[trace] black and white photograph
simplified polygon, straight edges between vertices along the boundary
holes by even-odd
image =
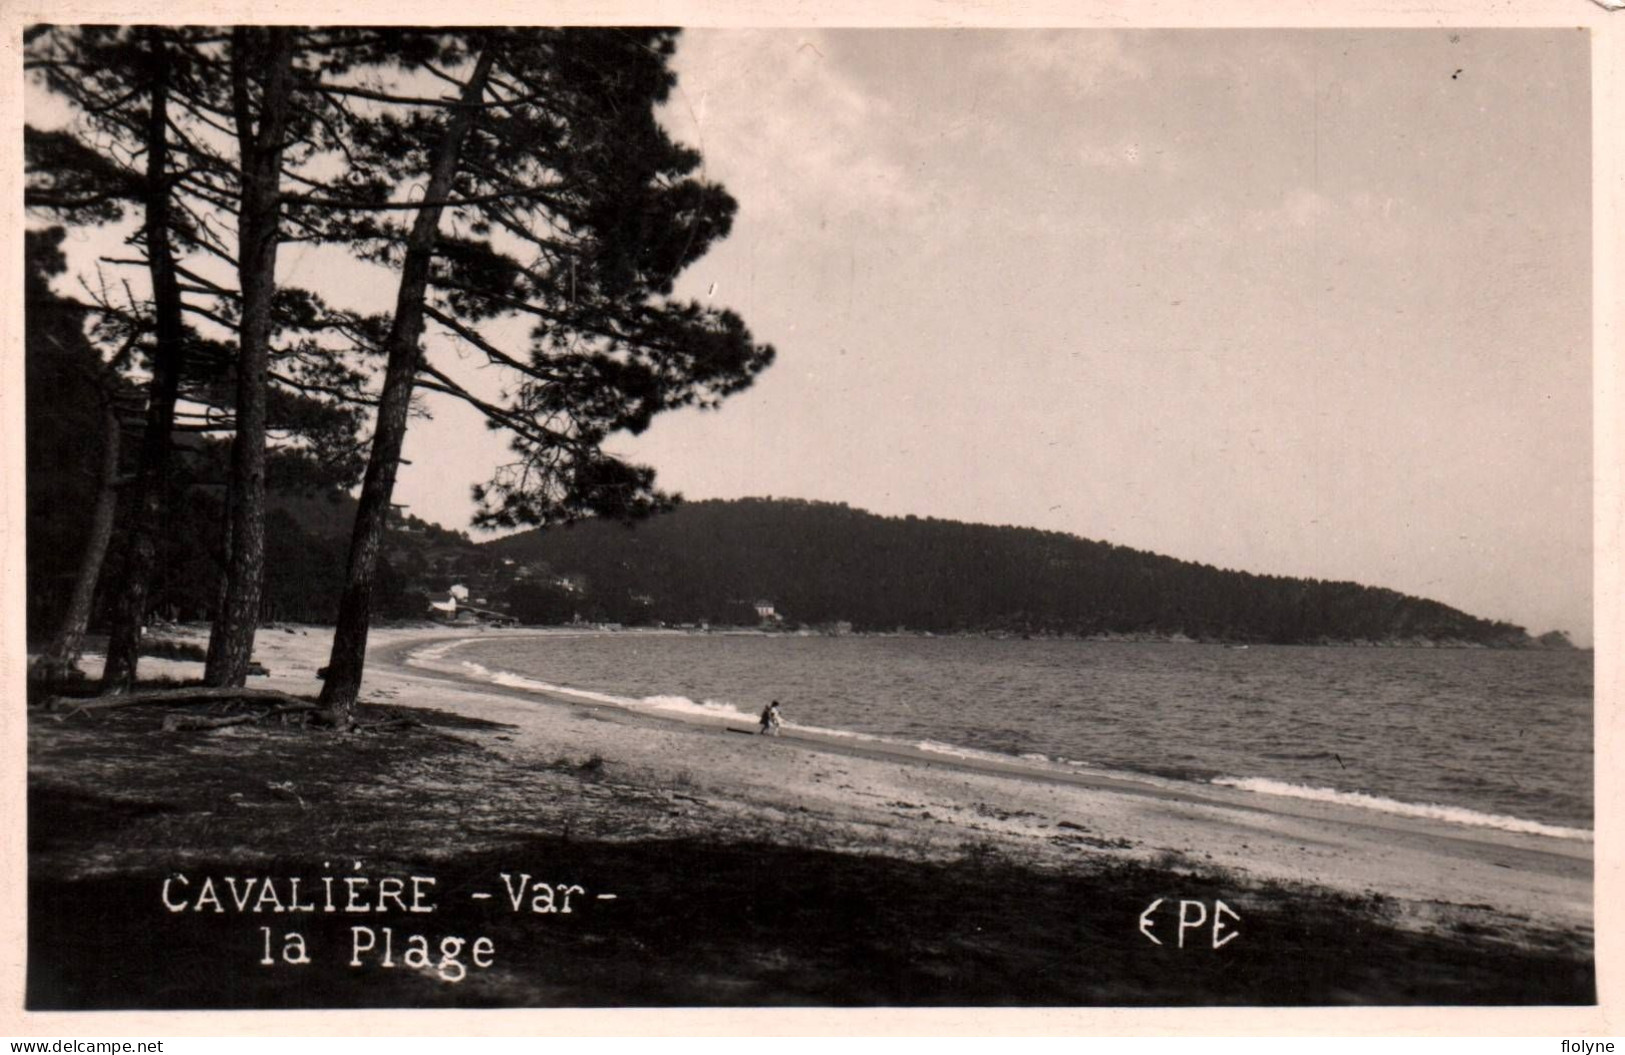
[[[20,1012],[638,1008],[1596,1008],[1599,655],[1614,644],[1597,614],[1598,483],[1616,463],[1596,447],[1596,38],[1594,5],[1546,25],[1121,26],[601,24],[392,24],[335,7],[326,19],[25,20],[17,26],[21,301],[5,377],[16,413],[7,725],[26,746],[26,815],[4,850],[27,880]]]

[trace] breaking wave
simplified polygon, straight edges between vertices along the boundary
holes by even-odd
[[[478,662],[465,660],[459,664],[462,671],[480,681],[524,691],[545,693],[633,711],[655,711],[677,714],[731,724],[757,725],[758,715],[725,701],[709,700],[696,701],[686,696],[661,694],[638,698],[611,694],[550,683],[504,670],[494,670]],[[905,746],[905,741],[852,730],[787,722],[786,729],[823,737]],[[921,750],[966,758],[1010,763],[1019,760],[1012,755],[955,746],[934,741],[925,741],[912,745]],[[412,659],[443,659],[447,646],[436,646],[413,654]],[[1050,762],[1044,755],[1029,754],[1020,757],[1031,762]]]
[[[1166,753],[1153,760],[1107,756],[1084,762],[1058,753],[1002,751],[895,733],[868,732],[799,723],[791,710],[785,733],[868,743],[971,761],[1071,773],[1083,772],[1138,781],[1210,784],[1258,794],[1324,802],[1344,807],[1465,826],[1587,842],[1595,839],[1592,830],[1538,821],[1506,813],[1395,798],[1267,777],[1224,776],[1218,766],[1202,769],[1198,759]],[[460,673],[488,684],[609,706],[635,713],[661,714],[754,731],[758,720],[755,708],[742,708],[725,699],[693,698],[658,691],[646,696],[622,695],[571,687],[448,655],[474,638],[437,642],[411,653],[408,663]],[[1257,757],[1280,763],[1319,762],[1338,757],[1331,751],[1304,748],[1261,752]]]
[[[756,724],[757,716],[724,701],[708,700],[697,701],[681,695],[655,695],[639,698],[616,695],[544,682],[507,671],[493,670],[473,661],[464,661],[460,667],[476,678],[496,685],[528,691],[542,692],[634,711],[656,711],[679,714],[733,724],[741,723]]]
[[[1008,765],[1020,761],[1044,763],[1051,762],[1047,756],[1036,754],[1017,755],[995,751],[973,748],[928,739],[916,742],[913,746],[921,751],[974,761],[995,762]]]
[[[1413,803],[1357,792],[1301,785],[1265,778],[1216,777],[1210,783],[1258,793],[1332,803],[1401,816],[1445,821],[1456,824],[1591,842],[1594,833],[1590,830],[1552,825],[1507,815],[1485,813],[1461,807]]]
[[[414,650],[407,656],[407,662],[413,664],[420,664],[424,661],[433,661],[442,659],[451,651],[469,643],[475,639],[467,638],[456,638]]]

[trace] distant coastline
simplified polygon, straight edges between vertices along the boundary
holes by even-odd
[[[1272,642],[1249,639],[1195,638],[1183,634],[1139,633],[1114,633],[1078,634],[1042,631],[1020,633],[1001,630],[936,631],[902,628],[887,630],[832,629],[828,627],[766,628],[758,626],[673,626],[623,625],[603,623],[559,624],[520,624],[518,630],[569,633],[720,634],[740,636],[786,636],[968,638],[995,640],[1072,640],[1103,643],[1192,645],[1238,649],[1258,647],[1297,647],[1452,650],[1513,650],[1594,652],[1594,648],[1576,646],[1565,637],[1562,644],[1543,643],[1543,639],[1530,637],[1520,642],[1486,643],[1463,639],[1392,638],[1386,639],[1325,639],[1313,641]],[[480,624],[443,623],[430,620],[387,620],[378,625],[394,629],[420,628],[479,632]]]
[[[1471,615],[1443,603],[1381,587],[1224,569],[1057,532],[926,518],[880,516],[840,504],[779,499],[700,500],[629,526],[598,519],[481,542],[411,516],[401,517],[388,532],[373,620],[379,625],[412,625],[435,618],[454,625],[735,627],[828,633],[906,633],[1236,645],[1291,644],[1399,648],[1573,648],[1562,631],[1533,634],[1521,626]],[[269,621],[324,626],[336,612],[354,502],[349,496],[274,496],[279,528],[269,536],[263,615]],[[208,620],[218,593],[212,565],[189,565],[162,576],[153,611],[171,622]],[[29,626],[55,626],[66,594],[39,589],[29,594]],[[30,581],[51,580],[50,551],[30,551]],[[176,543],[175,552],[203,551],[207,544],[200,535],[195,545]]]

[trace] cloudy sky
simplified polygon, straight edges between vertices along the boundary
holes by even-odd
[[[664,116],[741,203],[733,235],[686,274],[680,292],[736,308],[780,357],[753,388],[714,413],[675,413],[616,449],[659,468],[663,483],[693,499],[771,494],[846,502],[864,509],[1055,529],[1224,567],[1379,584],[1529,626],[1591,638],[1589,76],[1585,35],[1575,31],[918,31],[698,30],[684,34],[677,58],[681,89]],[[502,452],[450,406],[412,436],[400,493],[419,515],[466,524],[467,489]]]
[[[1588,40],[1579,30],[1172,31],[820,30],[688,30],[676,56],[680,87],[663,116],[741,203],[733,234],[685,274],[678,292],[735,308],[780,357],[752,388],[713,413],[677,412],[614,449],[658,468],[663,485],[692,499],[768,495],[840,501],[865,509],[1059,530],[1228,568],[1371,583],[1441,600],[1479,615],[1591,638],[1590,139]],[[414,422],[396,495],[416,514],[457,528],[469,523],[470,491],[506,453],[467,408],[431,401],[434,420]],[[321,288],[336,274],[316,251],[290,245],[278,271]],[[394,280],[382,275],[343,280],[346,288],[388,307]],[[49,116],[31,96],[30,119]]]
[[[1529,626],[1591,636],[1589,71],[1585,35],[1575,31],[1128,31],[689,31],[677,54],[681,91],[665,116],[741,203],[734,234],[685,276],[685,292],[736,308],[780,358],[753,388],[715,413],[672,414],[620,450],[658,467],[664,483],[694,499],[768,494],[840,501],[871,510],[1050,528],[1226,567],[1384,585]],[[465,481],[433,473],[402,479],[418,510],[455,523],[466,517]]]

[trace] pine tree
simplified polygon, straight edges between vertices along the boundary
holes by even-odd
[[[29,66],[80,109],[84,123],[121,146],[113,151],[72,132],[31,132],[30,204],[94,222],[116,219],[126,204],[143,210],[136,260],[150,276],[145,301],[97,307],[148,341],[150,384],[137,487],[104,687],[117,692],[131,682],[162,510],[169,442],[179,414],[201,414],[195,428],[222,428],[216,408],[229,405],[235,440],[223,582],[207,672],[213,684],[240,684],[251,648],[261,595],[266,378],[325,407],[377,407],[325,697],[343,725],[360,684],[375,571],[414,391],[436,391],[464,400],[509,434],[516,457],[474,491],[481,525],[557,523],[585,516],[637,517],[672,506],[647,467],[628,464],[603,450],[610,435],[644,430],[656,413],[682,406],[711,407],[748,384],[773,358],[733,313],[671,298],[673,279],[730,229],[735,203],[721,188],[696,177],[699,155],[668,138],[654,114],[673,85],[671,30],[288,30],[135,28],[31,30]],[[380,318],[328,307],[317,295],[275,287],[276,245],[291,238],[349,245],[360,258],[400,271],[395,311]],[[470,346],[513,377],[501,399],[479,396],[427,351]],[[528,320],[529,346],[494,337],[488,322]],[[176,410],[183,377],[201,377],[192,393],[204,410]],[[384,380],[376,396],[363,391],[367,364],[384,359]],[[453,86],[444,97],[421,93],[428,78]]]
[[[238,269],[241,310],[236,374],[235,417],[225,551],[227,559],[221,599],[212,630],[204,681],[218,687],[245,683],[260,613],[265,542],[267,414],[276,261],[282,234],[280,217],[283,155],[290,124],[293,64],[298,32],[285,28],[257,30],[239,26],[233,29],[229,55],[233,118],[239,157]]]
[[[373,91],[379,101],[413,109],[407,118],[391,113],[356,129],[355,149],[402,181],[425,187],[409,229],[388,219],[392,205],[306,196],[309,207],[356,212],[350,235],[358,250],[401,267],[397,305],[384,344],[388,362],[323,699],[338,725],[347,725],[361,684],[376,562],[389,508],[413,388],[453,395],[482,411],[491,427],[508,432],[516,458],[474,491],[483,525],[556,523],[586,516],[632,518],[670,507],[674,499],[655,490],[653,470],[614,458],[602,446],[616,431],[641,432],[659,412],[682,406],[710,407],[747,386],[772,360],[772,349],[755,343],[737,315],[669,298],[676,275],[728,232],[736,205],[721,188],[697,178],[698,153],[671,141],[654,116],[675,81],[669,67],[676,35],[671,30],[531,30],[471,31],[459,77],[429,62],[425,68],[456,89],[445,101]],[[471,347],[512,378],[503,401],[491,401],[469,390],[427,352],[455,344]],[[528,348],[504,347],[481,324],[508,317],[527,318],[532,328]],[[440,230],[447,214],[454,232]]]
[[[214,685],[242,684],[251,651],[262,575],[266,434],[271,425],[283,425],[319,460],[338,466],[353,447],[366,372],[334,348],[330,336],[345,324],[317,296],[275,285],[276,250],[284,236],[280,212],[288,146],[297,142],[295,163],[318,167],[342,145],[344,112],[308,92],[302,109],[293,106],[293,58],[301,42],[315,36],[314,84],[324,69],[342,69],[351,51],[371,46],[364,33],[345,29],[317,35],[289,29],[137,27],[37,27],[28,33],[28,66],[44,85],[73,105],[76,121],[61,130],[28,129],[29,205],[77,224],[119,222],[127,209],[140,209],[143,224],[126,240],[137,256],[106,263],[141,267],[147,287],[118,303],[104,293],[94,299],[104,324],[144,341],[149,376],[146,419],[112,622],[103,690],[124,692],[133,682],[157,556],[173,437],[180,431],[236,432],[222,548],[226,565],[206,675]]]
[[[132,395],[118,374],[119,354],[106,361],[86,337],[84,306],[51,290],[50,279],[66,270],[60,246],[65,233],[61,227],[26,232],[25,360],[28,415],[27,465],[29,494],[30,574],[45,562],[46,537],[54,548],[77,536],[69,520],[82,522],[87,501],[90,513],[66,606],[34,603],[37,590],[30,593],[30,629],[34,632],[34,611],[49,611],[54,617],[54,631],[30,669],[30,678],[52,685],[82,678],[78,665],[103,564],[113,530],[120,486],[123,419]]]
[[[83,104],[94,126],[139,143],[146,164],[138,179],[132,171],[122,186],[134,192],[144,213],[141,234],[152,291],[152,345],[145,425],[141,441],[129,541],[114,600],[115,608],[102,680],[103,691],[126,691],[133,683],[164,504],[173,423],[185,350],[185,331],[173,240],[173,171],[170,148],[169,105],[177,71],[173,47],[164,30],[149,28],[134,33],[86,30],[75,55],[41,67],[53,85]],[[138,98],[146,100],[144,115],[120,101]],[[111,190],[99,205],[115,208]]]

